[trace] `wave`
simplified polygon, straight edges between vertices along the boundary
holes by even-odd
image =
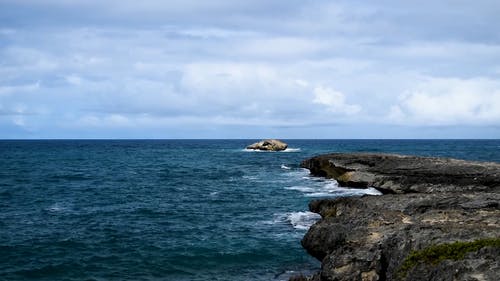
[[[300,191],[305,193],[310,192],[314,192],[316,189],[312,187],[302,186],[292,186],[288,187],[285,187],[285,189],[289,190],[293,190]]]
[[[294,229],[302,230],[306,230],[310,228],[314,223],[320,219],[320,215],[318,214],[307,211],[303,211],[305,212],[294,212],[287,214],[286,220],[292,225]]]
[[[277,225],[275,224],[291,226],[296,230],[306,230],[310,228],[314,223],[318,221],[321,217],[320,215],[312,212],[306,211],[299,211],[295,212],[282,213],[274,214],[274,218],[270,220],[262,221],[263,224],[270,225]]]
[[[340,187],[337,189],[339,193],[340,192],[350,193],[353,195],[382,195],[382,193],[376,189],[372,187],[359,189],[351,188],[342,188]]]
[[[57,202],[46,208],[46,211],[53,213],[57,213],[66,212],[70,211],[70,207],[67,204],[63,203],[59,203]]]
[[[308,193],[303,196],[307,197],[331,197],[332,195],[332,193],[326,192],[316,192],[312,193]]]
[[[310,174],[309,170],[301,168],[297,168],[292,165],[286,165],[282,164],[280,168],[284,170],[282,174],[284,176],[294,180],[297,181],[309,180],[311,177],[309,176]]]
[[[331,193],[333,193],[338,194],[343,196],[362,195],[382,195],[382,193],[378,191],[378,190],[372,187],[364,188],[358,188],[340,187],[336,181],[333,181],[324,186],[324,189]]]
[[[290,170],[291,170],[291,167],[287,166],[283,164],[281,164],[281,169]]]
[[[365,188],[354,188],[340,187],[336,181],[327,181],[323,181],[313,182],[309,185],[301,185],[284,187],[284,189],[298,191],[303,193],[305,197],[339,197],[350,196],[373,195],[381,195],[383,194],[373,187]]]
[[[243,148],[245,149],[241,149],[240,151],[247,152],[263,152],[259,150],[258,150]]]

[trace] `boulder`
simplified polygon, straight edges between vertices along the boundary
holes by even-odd
[[[249,149],[267,151],[280,151],[285,150],[288,146],[287,144],[279,140],[273,139],[266,139],[250,145],[245,148]]]

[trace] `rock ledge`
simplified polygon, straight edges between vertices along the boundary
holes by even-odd
[[[390,154],[356,153],[334,153],[319,156],[303,161],[301,166],[310,170],[312,175],[336,179],[341,186],[365,188],[371,186],[385,194],[390,193],[424,193],[447,192],[488,191],[499,191],[500,183],[500,164],[495,163],[468,161],[446,158],[424,157]]]
[[[310,210],[321,215],[322,219],[311,227],[301,242],[307,252],[322,262],[321,272],[304,280],[468,280],[500,280],[500,191],[500,164],[468,161],[452,159],[381,154],[340,154],[336,153],[315,157],[303,162],[302,166],[309,169],[313,175],[337,179],[341,185],[360,188],[372,186],[382,191],[386,195],[313,200],[309,206]],[[407,260],[419,253],[429,253],[444,257],[430,262],[417,260],[412,263]],[[464,251],[460,245],[482,245]],[[442,251],[451,251],[454,255],[449,255]],[[482,241],[494,241],[489,244]]]

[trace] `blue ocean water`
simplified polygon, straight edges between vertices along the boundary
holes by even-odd
[[[307,255],[300,245],[300,240],[317,216],[307,212],[307,203],[314,198],[359,195],[360,191],[339,188],[333,181],[310,177],[308,171],[298,167],[301,160],[317,154],[340,151],[361,151],[388,152],[500,162],[500,140],[288,140],[290,149],[284,152],[252,152],[242,149],[254,140],[68,140],[8,141],[0,141],[0,280],[287,280],[292,273],[314,271],[320,264]]]

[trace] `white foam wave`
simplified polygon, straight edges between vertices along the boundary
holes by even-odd
[[[287,221],[296,229],[302,230],[306,230],[310,228],[314,223],[320,219],[320,215],[318,214],[306,211],[307,212],[294,212],[287,214]]]
[[[337,193],[347,193],[353,195],[382,195],[382,193],[376,189],[372,187],[366,188],[348,188],[338,187],[333,190],[333,191]]]
[[[307,197],[331,197],[350,196],[373,195],[381,195],[381,193],[376,189],[372,187],[366,188],[350,188],[340,187],[336,181],[325,181],[324,180],[317,182],[312,182],[309,184],[304,185],[292,186],[285,187],[285,189],[290,190],[294,190],[302,192]]]
[[[269,220],[262,221],[263,224],[270,225],[281,224],[285,223],[287,214],[280,213],[278,214],[274,214],[273,218]]]
[[[288,187],[285,187],[285,189],[289,190],[293,190],[300,191],[305,193],[309,192],[313,192],[317,189],[311,187],[303,186],[292,186]]]
[[[305,170],[303,173],[302,179],[307,180],[313,182],[325,182],[325,179],[323,178],[312,176],[310,175],[310,171],[306,169]]]
[[[292,168],[287,166],[283,164],[282,164],[281,167],[281,169],[289,170]]]
[[[337,181],[328,181],[327,184],[322,187],[323,189],[330,190],[338,190],[340,188]]]
[[[51,212],[64,212],[69,210],[69,208],[66,204],[58,203],[54,203],[54,204],[50,206],[47,210]]]
[[[293,168],[294,167],[289,167],[285,165],[286,167],[286,168],[282,166],[281,168],[287,171],[281,175],[286,176],[294,179],[295,180],[300,181],[298,180],[309,178],[309,172],[308,170]]]
[[[334,189],[315,192],[307,193],[303,196],[310,197],[332,197],[330,196],[339,197],[352,196],[373,195],[383,195],[379,191],[374,188],[359,189],[351,188],[342,188],[338,187],[340,188]]]
[[[308,193],[303,196],[307,197],[329,197],[333,195],[332,193],[328,192],[316,192],[312,193]]]
[[[298,152],[302,150],[299,148],[288,148],[283,151],[284,152]]]
[[[371,195],[382,195],[382,193],[378,190],[372,187],[370,187],[368,188],[363,190],[364,192],[364,194]]]

